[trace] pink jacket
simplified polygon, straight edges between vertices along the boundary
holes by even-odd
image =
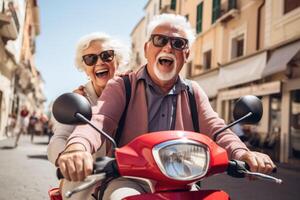
[[[92,107],[93,113],[92,120],[91,120],[94,125],[110,134],[114,134],[117,128],[119,120],[124,109],[126,100],[125,95],[125,86],[122,78],[118,77],[110,80],[98,101],[96,106]],[[121,146],[126,144],[139,135],[144,134],[148,132],[148,122],[146,94],[144,83],[143,81],[137,81],[137,74],[143,72],[140,69],[138,72],[132,73],[129,76],[131,83],[131,98],[128,107],[127,115],[120,143]],[[196,82],[191,82],[196,100],[199,120],[200,132],[207,135],[212,138],[214,133],[221,128],[225,126],[224,122],[212,108],[209,102],[208,98],[204,92]],[[69,138],[67,145],[75,143],[80,143],[84,145],[87,150],[92,153],[101,147],[103,138],[92,128],[88,125],[78,125]],[[220,134],[217,138],[217,142],[221,147],[225,148],[228,154],[231,159],[239,159],[242,154],[248,150],[244,143],[231,131],[227,130]],[[182,130],[193,131],[193,127],[188,99],[188,95],[186,91],[183,91],[178,95],[175,128],[175,130]]]

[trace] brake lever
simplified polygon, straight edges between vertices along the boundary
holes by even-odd
[[[283,183],[282,179],[279,179],[275,177],[268,175],[262,173],[252,172],[248,170],[246,170],[243,172],[247,175],[253,176],[262,180],[266,180],[277,183],[277,184],[281,184]]]
[[[246,162],[236,160],[232,160],[228,162],[227,174],[233,177],[239,178],[243,178],[247,175],[256,177],[260,179],[266,180],[274,182],[278,184],[282,184],[282,179],[279,179],[272,176],[256,172],[252,172],[248,170],[250,169]],[[277,172],[277,168],[274,168],[272,172],[272,173],[276,173]]]
[[[106,174],[104,173],[100,173],[102,174],[96,174],[88,176],[85,178],[84,183],[83,183],[75,188],[66,192],[65,195],[66,198],[69,198],[74,194],[86,189],[94,185],[100,181],[106,178]]]

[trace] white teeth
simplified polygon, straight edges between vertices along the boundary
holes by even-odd
[[[108,69],[103,69],[96,71],[96,73],[101,73],[108,72]]]
[[[109,70],[107,69],[99,69],[101,70],[97,70],[95,73],[95,74],[97,77],[101,77],[106,76],[109,72]]]
[[[174,61],[174,59],[169,57],[163,56],[159,58],[161,60],[162,59],[170,61]]]

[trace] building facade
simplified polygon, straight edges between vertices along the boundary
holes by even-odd
[[[300,59],[300,3],[296,0],[257,0],[253,1],[241,0],[173,0],[159,1],[149,0],[146,7],[154,4],[158,4],[156,13],[173,13],[185,16],[190,22],[196,33],[196,40],[192,48],[192,60],[184,66],[181,75],[194,80],[205,90],[209,97],[212,105],[223,118],[229,123],[232,119],[232,110],[234,102],[242,95],[255,95],[262,99],[264,110],[263,118],[257,127],[245,126],[245,131],[251,132],[250,148],[267,153],[277,161],[295,163],[300,164],[300,92]],[[154,9],[145,10],[145,16],[154,16]]]
[[[0,15],[0,84],[0,137],[4,136],[6,132],[6,127],[8,123],[8,116],[13,113],[18,116],[22,105],[26,105],[32,113],[33,110],[42,112],[45,99],[43,92],[43,80],[34,63],[35,45],[35,39],[38,35],[40,31],[39,18],[39,11],[36,0],[0,0],[0,7],[1,10]]]

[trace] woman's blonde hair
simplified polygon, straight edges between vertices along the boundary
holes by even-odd
[[[76,47],[75,58],[75,65],[80,71],[84,71],[85,66],[82,60],[83,52],[85,49],[89,48],[91,42],[96,41],[100,41],[102,44],[103,48],[111,50],[114,50],[117,63],[117,70],[121,65],[122,67],[127,65],[129,61],[129,48],[127,47],[118,40],[113,38],[107,34],[102,32],[96,32],[84,36],[80,38],[78,42]]]

